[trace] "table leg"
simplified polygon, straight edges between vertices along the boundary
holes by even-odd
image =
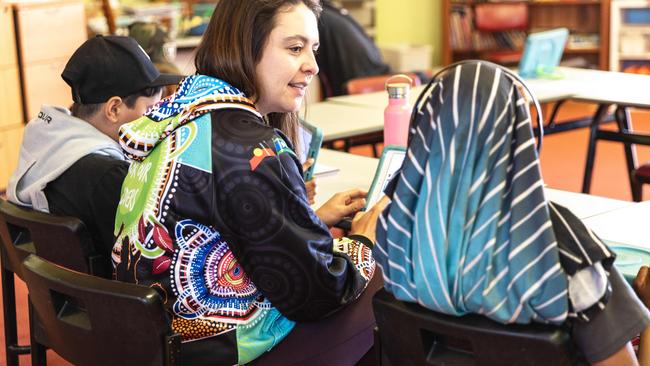
[[[632,122],[630,112],[628,107],[618,106],[615,112],[616,121],[620,133],[624,135],[633,131]],[[632,192],[634,193],[634,184],[632,174],[637,165],[637,159],[636,148],[634,144],[628,142],[624,142],[624,146],[629,180]]]
[[[610,105],[611,104],[600,104],[592,120],[590,128],[590,132],[587,156],[583,179],[582,193],[589,193],[595,156],[597,139],[598,129]]]

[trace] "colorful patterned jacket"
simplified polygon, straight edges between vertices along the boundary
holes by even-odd
[[[196,75],[183,80],[177,93],[162,101],[142,118],[123,126],[120,132],[120,144],[134,161],[124,182],[115,225],[116,242],[112,255],[116,279],[149,286],[159,291],[172,315],[172,328],[183,335],[183,341],[209,340],[218,344],[219,364],[248,363],[281,341],[292,329],[295,321],[314,321],[327,316],[353,301],[361,294],[374,272],[374,264],[369,247],[360,241],[347,238],[333,240],[328,230],[308,205],[300,163],[282,134],[266,125],[251,101],[235,88],[217,79]]]

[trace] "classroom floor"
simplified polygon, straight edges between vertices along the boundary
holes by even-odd
[[[587,128],[553,135],[545,137],[541,156],[543,177],[547,185],[551,187],[570,191],[579,192],[581,188],[583,171],[586,158],[588,132]],[[627,174],[623,149],[621,144],[610,142],[598,142],[591,193],[597,195],[626,200],[631,200],[631,196]],[[17,280],[17,300],[20,343],[24,344],[28,342],[26,287],[22,281]],[[572,103],[565,106],[560,116],[560,120],[581,115],[591,115],[594,106]],[[633,116],[634,130],[650,133],[650,112],[634,111]],[[48,350],[48,366],[71,365],[53,352]],[[645,162],[650,161],[650,147],[637,146],[639,162]],[[371,150],[368,146],[353,147],[351,152],[364,155],[371,156]],[[0,332],[0,365],[5,364],[4,340],[4,333]],[[30,365],[30,355],[20,356],[20,365]],[[644,188],[644,197],[650,200],[650,185]]]

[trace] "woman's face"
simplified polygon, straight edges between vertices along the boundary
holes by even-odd
[[[275,27],[271,32],[262,51],[262,57],[256,67],[259,95],[256,102],[256,106],[263,115],[274,112],[279,113],[293,112],[299,110],[308,85],[318,70],[314,53],[319,45],[319,39],[316,15],[302,3],[294,6],[280,10],[275,17]]]

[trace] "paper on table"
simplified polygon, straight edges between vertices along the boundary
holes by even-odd
[[[593,230],[599,237],[607,242],[614,244],[620,244],[650,249],[650,228],[647,223],[650,212],[650,201],[645,201],[627,206],[598,215],[590,217],[584,220],[585,225]]]
[[[332,175],[338,173],[340,169],[336,167],[331,166],[317,162],[314,171],[314,176],[322,177],[323,176]]]

